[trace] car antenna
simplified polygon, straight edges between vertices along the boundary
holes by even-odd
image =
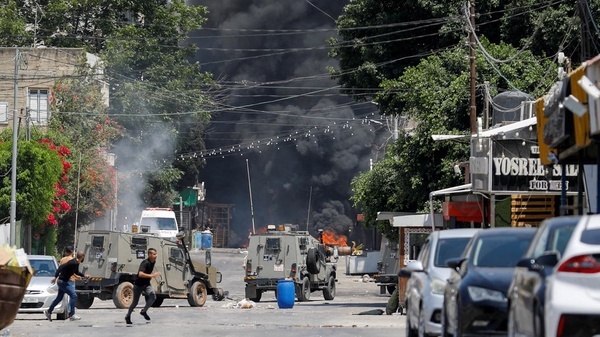
[[[310,187],[309,199],[308,206],[307,222],[306,225],[306,230],[308,233],[309,229],[310,211],[311,209],[312,191],[312,184]]]
[[[253,201],[251,183],[250,179],[249,162],[247,158],[246,160],[247,167],[248,183],[249,187],[250,203],[251,212],[252,230],[252,234],[255,234],[255,224],[253,206]]]

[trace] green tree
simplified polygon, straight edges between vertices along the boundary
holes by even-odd
[[[9,0],[0,7],[0,46],[20,46],[30,40],[31,34],[25,31],[26,21],[20,14],[17,2],[13,0]]]
[[[73,243],[75,222],[79,225],[97,221],[105,217],[110,209],[115,208],[117,176],[114,169],[107,160],[107,150],[114,140],[121,136],[124,128],[109,118],[102,93],[102,82],[95,78],[96,69],[91,68],[82,59],[73,77],[60,79],[55,83],[50,107],[51,115],[47,132],[40,130],[41,136],[46,136],[61,143],[68,144],[72,151],[72,158],[73,168],[65,185],[67,202],[72,206],[68,212],[58,219],[58,238],[60,247]]]
[[[144,203],[150,206],[171,205],[177,189],[195,184],[199,179],[199,170],[203,163],[200,158],[177,158],[175,153],[196,151],[204,149],[203,135],[210,116],[208,109],[213,104],[208,93],[213,85],[209,74],[203,72],[199,65],[187,62],[196,49],[192,46],[182,47],[189,31],[200,27],[204,20],[205,7],[187,7],[183,1],[173,1],[171,7],[155,4],[136,9],[143,17],[143,21],[116,29],[103,52],[111,85],[111,114],[115,115],[118,122],[126,128],[127,134],[120,142],[120,147],[115,150],[119,158],[128,158],[127,166],[132,168],[131,174],[151,178],[139,194],[144,196]]]
[[[382,1],[374,0],[351,0],[337,21],[340,38],[329,41],[332,47],[331,56],[339,60],[339,69],[331,69],[333,77],[337,79],[345,92],[358,100],[373,100],[375,91],[385,79],[394,79],[401,75],[406,67],[417,65],[422,58],[447,48],[463,43],[469,29],[465,5],[467,1],[451,0],[447,1],[425,0]],[[600,15],[600,0],[589,0],[587,8],[579,8],[578,1],[564,2],[542,2],[535,0],[510,0],[506,1],[477,1],[475,6],[477,30],[477,35],[486,38],[494,44],[507,43],[516,48],[525,48],[542,58],[554,55],[560,50],[574,61],[579,62],[581,58],[581,37],[580,12],[585,11],[584,16],[589,18],[589,29],[592,33],[591,50],[592,56],[600,53],[600,33],[594,23]]]
[[[18,0],[5,21],[0,15],[0,36],[14,36],[5,24],[23,22],[18,28],[22,30],[17,36],[21,45],[43,44],[54,47],[79,47],[102,57],[107,80],[110,84],[110,110],[106,112],[115,121],[125,128],[121,137],[106,144],[109,150],[117,154],[117,166],[128,171],[123,176],[130,177],[145,177],[160,176],[162,179],[152,179],[146,184],[159,184],[154,186],[139,186],[131,183],[132,189],[148,203],[154,203],[158,197],[162,205],[173,201],[168,199],[179,188],[196,184],[203,161],[199,158],[175,156],[176,152],[196,152],[204,149],[204,131],[210,117],[209,108],[214,105],[210,92],[214,86],[210,74],[203,72],[198,63],[189,62],[197,48],[186,41],[190,32],[201,27],[205,20],[206,8],[202,6],[187,6],[185,0],[159,1],[153,2],[141,1],[59,0],[47,2],[35,2]],[[83,106],[73,106],[71,112],[87,118],[99,110],[101,119],[105,112],[87,104],[88,112],[79,111]],[[157,195],[147,196],[144,191],[151,191]],[[93,124],[93,121],[79,121],[83,124]],[[31,28],[26,34],[24,26]],[[167,185],[163,179],[171,179]],[[14,14],[14,7],[19,11]]]
[[[429,192],[459,184],[460,180],[453,172],[454,163],[469,161],[469,142],[433,141],[431,136],[435,134],[469,134],[469,66],[466,60],[467,50],[458,47],[421,60],[419,66],[407,67],[402,77],[382,82],[383,92],[376,98],[388,106],[400,107],[403,115],[416,124],[414,128],[401,133],[397,142],[387,151],[385,160],[377,163],[372,171],[360,175],[353,180],[352,186],[354,194],[352,198],[356,206],[362,209],[366,226],[376,226],[390,238],[397,238],[397,232],[384,222],[376,223],[377,211],[426,211]],[[554,67],[550,61],[541,62],[530,52],[524,52],[512,62],[493,67],[486,63],[481,54],[477,60],[479,66],[477,76],[479,81],[489,80],[493,96],[499,88],[516,87],[537,96],[554,81]],[[505,44],[495,45],[484,39],[482,43],[489,52],[499,58],[514,54],[517,50]]]
[[[16,196],[17,211],[15,220],[22,220],[24,224],[31,226],[35,237],[39,238],[48,233],[54,240],[44,240],[47,252],[55,252],[55,231],[49,228],[56,225],[54,214],[54,202],[57,198],[57,187],[64,172],[64,165],[58,152],[50,148],[48,142],[26,141],[21,140],[18,144]],[[12,185],[10,170],[12,165],[12,141],[5,141],[0,143],[0,171],[7,172],[0,181],[0,214],[10,214],[11,193]],[[4,132],[2,138],[6,139],[8,132]]]

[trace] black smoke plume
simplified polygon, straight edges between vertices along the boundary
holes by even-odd
[[[198,46],[197,61],[203,65],[203,69],[212,73],[225,90],[223,100],[226,106],[212,122],[206,137],[206,147],[215,151],[206,157],[206,165],[200,175],[206,186],[208,203],[235,204],[231,229],[243,244],[252,223],[247,167],[248,162],[253,199],[254,221],[257,229],[270,224],[293,223],[316,234],[317,229],[330,228],[344,235],[356,221],[357,210],[352,207],[350,180],[360,172],[368,170],[370,160],[381,154],[381,146],[390,135],[382,125],[368,121],[379,118],[376,105],[369,103],[356,103],[339,93],[336,82],[327,73],[327,66],[336,67],[336,61],[328,56],[327,39],[336,35],[335,22],[347,1],[283,0],[210,0],[193,1],[189,4],[207,6],[210,13],[206,25],[190,41]]]

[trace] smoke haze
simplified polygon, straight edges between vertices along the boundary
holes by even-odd
[[[257,228],[270,224],[293,223],[308,227],[313,234],[318,228],[331,229],[340,234],[346,234],[357,217],[349,199],[351,194],[350,181],[356,175],[369,169],[369,160],[381,153],[379,148],[389,136],[382,126],[364,121],[379,118],[376,105],[368,103],[356,103],[339,93],[336,82],[327,74],[327,66],[337,67],[337,62],[328,56],[327,39],[336,36],[334,18],[338,17],[347,1],[256,0],[210,0],[206,1],[190,1],[190,5],[205,5],[210,12],[207,25],[189,40],[198,46],[197,60],[205,71],[211,72],[226,91],[223,103],[230,107],[213,119],[206,138],[207,149],[215,149],[208,157],[200,179],[205,182],[208,203],[235,204],[231,228],[243,242],[252,224],[247,167],[248,162],[253,199],[254,220]]]

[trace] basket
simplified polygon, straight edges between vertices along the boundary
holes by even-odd
[[[32,275],[27,267],[4,266],[0,265],[0,331],[11,324],[12,324],[18,312],[19,308]]]

